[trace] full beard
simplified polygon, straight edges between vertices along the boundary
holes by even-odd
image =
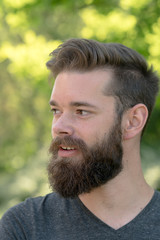
[[[107,138],[106,136],[100,141],[98,141],[90,148],[86,145],[84,141],[80,139],[76,139],[68,136],[62,138],[58,137],[52,140],[49,151],[51,153],[51,157],[48,166],[48,176],[50,185],[53,191],[57,192],[62,196],[66,198],[69,197],[73,198],[83,193],[88,193],[95,188],[99,187],[109,181],[115,177],[121,172],[122,168],[122,158],[123,154],[122,143],[121,124],[117,122],[112,128]],[[81,158],[75,157],[75,159],[71,158],[58,157],[58,151],[61,144],[65,146],[73,146],[77,149],[82,153]]]

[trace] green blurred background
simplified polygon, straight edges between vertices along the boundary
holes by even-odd
[[[48,159],[48,147],[50,143],[51,137],[50,131],[51,127],[52,115],[48,104],[53,82],[48,80],[49,74],[45,66],[45,62],[49,59],[48,54],[63,41],[69,38],[90,38],[105,42],[119,42],[128,46],[140,52],[155,68],[160,74],[160,0],[67,0],[1,0],[0,5],[0,216],[11,206],[21,201],[30,196],[43,195],[50,191],[48,185],[47,180],[46,167]],[[142,143],[142,161],[145,177],[150,184],[156,189],[160,189],[160,162],[159,158],[160,152],[160,97],[158,97],[154,111]]]

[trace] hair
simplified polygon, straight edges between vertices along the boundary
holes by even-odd
[[[149,117],[155,104],[156,95],[158,94],[159,86],[159,79],[157,75],[153,70],[153,66],[149,67],[145,59],[138,53],[136,51],[118,43],[101,43],[97,41],[93,40],[81,39],[70,39],[62,44],[50,54],[53,57],[46,64],[51,71],[55,78],[60,72],[67,71],[72,71],[85,72],[94,70],[99,69],[110,69],[113,73],[113,84],[111,84],[111,91],[110,93],[118,98],[118,104],[119,110],[121,107],[121,114],[128,109],[139,103],[143,103],[148,108]],[[106,91],[106,95],[109,93],[104,89]]]

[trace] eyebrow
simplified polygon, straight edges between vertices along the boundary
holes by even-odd
[[[82,106],[94,108],[98,108],[96,106],[87,102],[80,101],[78,102],[71,102],[70,105],[73,106],[78,107]]]
[[[84,106],[85,107],[98,108],[96,106],[87,102],[81,101],[78,101],[74,102],[70,102],[69,106],[70,105],[72,107],[79,107]],[[49,103],[51,106],[58,106],[58,103],[54,100],[50,100]]]
[[[56,101],[52,100],[50,100],[49,103],[51,106],[58,106],[58,103]]]

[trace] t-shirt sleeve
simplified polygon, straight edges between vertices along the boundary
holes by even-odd
[[[18,217],[17,215],[16,217],[16,212],[14,208],[9,210],[4,214],[4,215],[0,221],[0,239],[3,240],[19,240],[26,239],[23,232],[23,224]]]
[[[30,228],[32,228],[33,227],[32,220],[30,216],[31,211],[30,204],[25,204],[31,201],[26,201],[25,201],[11,208],[5,213],[0,221],[0,240],[22,240],[31,239],[30,236],[31,233]]]

